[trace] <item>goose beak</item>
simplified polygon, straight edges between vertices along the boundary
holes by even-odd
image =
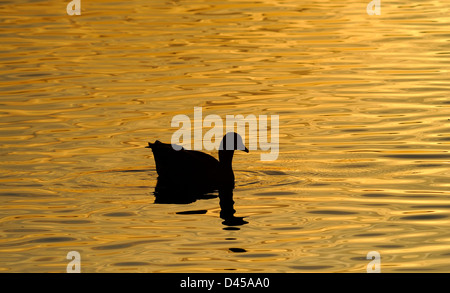
[[[147,144],[149,145],[144,148],[151,148],[151,144],[149,143]]]

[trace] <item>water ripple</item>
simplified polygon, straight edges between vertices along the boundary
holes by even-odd
[[[449,40],[447,2],[426,0],[412,3],[382,2],[382,14],[376,17],[367,15],[363,1],[268,1],[234,1],[210,2],[194,1],[174,1],[94,2],[85,7],[81,16],[68,17],[60,3],[35,1],[3,1],[0,59],[0,127],[0,200],[0,271],[23,272],[65,272],[67,251],[80,251],[85,272],[143,271],[150,272],[365,272],[368,251],[381,252],[383,272],[449,272],[449,186],[448,176],[450,129],[448,91]],[[171,126],[172,117],[181,114],[193,118],[193,107],[201,107],[205,115],[280,115],[279,156],[275,162],[261,162],[262,149],[235,155],[233,162],[236,179],[234,198],[235,217],[245,217],[246,226],[225,226],[220,216],[219,200],[215,195],[187,205],[155,205],[153,193],[157,176],[152,154],[145,147],[147,140],[169,142],[176,128]]]

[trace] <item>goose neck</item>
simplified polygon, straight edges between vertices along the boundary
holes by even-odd
[[[219,150],[219,163],[220,163],[222,167],[228,168],[232,168],[232,161],[234,153],[234,150]]]

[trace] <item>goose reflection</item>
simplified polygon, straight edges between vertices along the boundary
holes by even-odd
[[[233,195],[233,189],[223,189],[219,190],[219,202],[221,210],[220,213],[220,217],[225,220],[221,223],[227,226],[238,226],[243,225],[249,223],[243,219],[245,218],[243,217],[235,217],[234,215],[235,213]]]
[[[192,203],[199,199],[204,199],[217,198],[217,196],[211,193],[207,194],[195,193],[188,194],[185,190],[177,190],[165,188],[164,189],[158,188],[158,183],[154,193],[156,204],[187,204]],[[237,217],[233,214],[237,211],[234,209],[233,188],[224,189],[226,188],[218,190],[220,210],[220,218],[224,220],[221,224],[228,226],[239,226],[249,223],[242,217]],[[179,212],[176,214],[206,214],[208,210],[192,210]]]
[[[221,208],[220,217],[224,220],[223,224],[229,226],[236,226],[246,224],[242,217],[235,217],[233,194],[233,190],[235,186],[235,178],[232,166],[232,161],[235,150],[249,151],[244,145],[240,135],[233,132],[228,132],[223,138],[220,144],[218,154],[219,160],[205,153],[191,150],[186,150],[180,146],[162,143],[158,141],[154,143],[148,143],[147,148],[151,148],[154,156],[158,178],[154,193],[155,197],[155,203],[185,204],[192,203],[199,199],[206,199],[218,197],[213,193],[219,190],[219,203]]]

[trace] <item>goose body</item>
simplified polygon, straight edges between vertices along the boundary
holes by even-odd
[[[158,178],[157,188],[155,189],[155,193],[167,190],[185,193],[187,194],[192,193],[203,194],[222,189],[234,189],[234,183],[235,179],[232,167],[232,161],[234,150],[242,150],[248,153],[248,149],[243,144],[241,136],[237,133],[229,132],[222,139],[218,153],[219,160],[208,154],[199,151],[191,150],[187,150],[178,145],[178,151],[170,144],[163,143],[157,140],[153,143],[148,143],[147,148],[151,148],[154,156]]]

